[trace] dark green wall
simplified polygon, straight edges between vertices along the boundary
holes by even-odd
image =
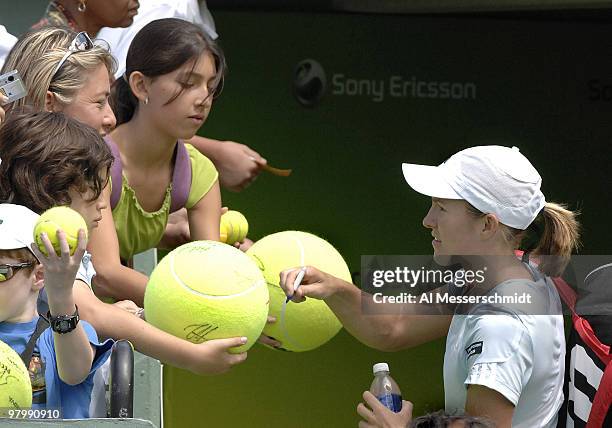
[[[518,145],[543,175],[543,189],[549,200],[566,202],[583,210],[585,253],[609,253],[607,226],[611,211],[609,166],[611,158],[609,140],[612,133],[612,88],[607,89],[607,100],[591,100],[596,94],[588,87],[612,85],[612,29],[603,25],[462,18],[422,18],[409,16],[248,13],[228,12],[215,14],[230,68],[224,91],[202,131],[206,135],[243,142],[259,150],[273,166],[294,168],[291,178],[279,178],[263,173],[253,186],[241,194],[224,193],[224,203],[243,212],[250,221],[252,239],[285,229],[307,230],[325,237],[342,252],[354,272],[358,270],[361,254],[430,254],[430,234],[420,224],[430,202],[409,189],[401,176],[401,161],[439,163],[461,148],[479,144]],[[321,349],[305,354],[280,353],[257,346],[250,351],[248,362],[222,377],[198,378],[175,369],[165,372],[165,419],[170,427],[191,425],[204,419],[212,426],[300,426],[356,426],[358,418],[354,409],[371,380],[371,363],[387,360],[406,398],[414,401],[417,414],[443,406],[442,369],[443,341],[392,355],[370,350],[343,332]],[[332,95],[330,85],[319,106],[304,108],[292,96],[293,67],[304,58],[315,59],[324,67],[329,84],[335,73],[360,79],[388,80],[393,74],[424,81],[474,83],[476,99],[389,98],[377,103],[366,97]]]

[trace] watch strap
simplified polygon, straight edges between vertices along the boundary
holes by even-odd
[[[49,309],[47,313],[47,319],[49,322],[51,329],[55,332],[59,334],[63,334],[68,333],[74,330],[78,324],[79,320],[78,307],[79,306],[75,305],[75,310],[74,314],[70,315],[60,315],[52,316]]]

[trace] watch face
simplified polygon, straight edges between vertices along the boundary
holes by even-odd
[[[51,314],[49,310],[47,313],[47,319],[51,326],[52,330],[60,334],[67,333],[73,331],[76,327],[79,321],[78,308],[75,307],[75,313],[72,315],[62,315],[54,317]]]

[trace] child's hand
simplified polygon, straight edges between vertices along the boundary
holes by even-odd
[[[246,337],[235,337],[233,338],[209,340],[199,344],[192,344],[191,351],[189,357],[190,360],[189,369],[193,372],[199,375],[213,375],[225,373],[234,366],[245,361],[248,353],[232,354],[228,352],[229,349],[237,346],[244,345],[247,341]]]
[[[257,342],[276,348],[280,348],[282,345],[282,343],[275,339],[262,333],[259,338]],[[273,316],[268,316],[267,319],[267,323],[269,324],[274,323],[278,320]]]
[[[143,314],[143,309],[141,308],[132,301],[130,300],[124,300],[116,302],[115,301],[114,305],[130,313],[139,317],[141,317],[142,312]]]
[[[243,252],[246,252],[254,243],[253,241],[248,238],[244,237],[246,238],[241,242],[236,242],[234,245],[234,246]]]
[[[60,246],[60,256],[57,255],[48,237],[45,233],[41,233],[41,239],[46,249],[49,256],[45,256],[39,249],[35,243],[31,245],[32,250],[43,266],[44,268],[44,278],[45,288],[49,297],[57,294],[72,293],[72,289],[76,276],[78,270],[86,248],[87,240],[85,236],[85,231],[81,229],[78,233],[78,244],[73,255],[71,256],[65,233],[58,229],[57,236]]]
[[[161,240],[158,244],[158,248],[173,249],[190,241],[190,232],[187,214],[187,210],[183,208],[173,213],[169,214],[167,223],[164,234]]]

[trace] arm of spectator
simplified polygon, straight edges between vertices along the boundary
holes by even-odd
[[[148,279],[145,275],[122,264],[120,259],[119,244],[110,207],[110,185],[103,190],[103,196],[109,208],[102,210],[102,218],[97,227],[92,230],[88,247],[96,270],[96,275],[93,281],[99,296],[113,298],[117,300],[130,300],[140,307],[144,305],[144,293]]]
[[[199,136],[194,136],[191,140],[187,141],[212,161],[219,172],[219,178],[221,186],[231,191],[238,192],[244,189],[254,181],[261,171],[261,168],[268,163],[260,154],[243,144],[231,141],[221,141]]]
[[[216,181],[209,190],[192,208],[187,211],[189,224],[190,236],[191,240],[209,240],[220,241],[221,194],[218,181]]]
[[[247,338],[234,338],[210,340],[199,344],[195,344],[166,333],[141,319],[114,305],[105,303],[99,300],[83,281],[76,281],[74,289],[75,300],[82,318],[92,324],[101,337],[129,340],[138,351],[170,365],[188,370],[199,375],[212,375],[227,372],[231,367],[244,361],[247,357],[247,353],[229,354],[228,349],[245,344]]]
[[[58,231],[57,236],[60,246],[61,254],[57,255],[47,235],[43,233],[41,237],[47,251],[48,256],[43,255],[36,244],[32,244],[32,250],[43,266],[43,272],[38,279],[44,281],[48,300],[50,316],[73,315],[76,310],[75,302],[73,296],[73,286],[77,272],[84,254],[87,241],[84,230],[80,230],[78,236],[78,245],[72,257],[64,231]],[[53,332],[53,338],[57,364],[57,368],[60,379],[67,384],[72,385],[80,384],[90,373],[94,356],[94,352],[83,326],[79,322],[74,330],[63,334]]]

